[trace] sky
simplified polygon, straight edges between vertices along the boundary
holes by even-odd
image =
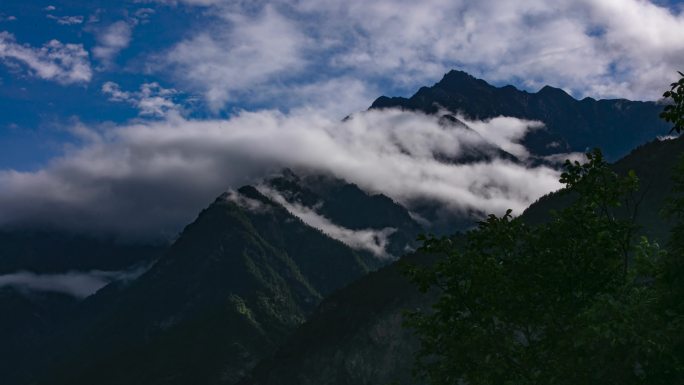
[[[656,100],[684,64],[684,4],[679,1],[616,0],[560,0],[556,1],[460,0],[214,0],[42,1],[4,0],[0,5],[0,225],[36,222],[137,234],[172,234],[222,191],[247,183],[277,167],[297,166],[335,173],[372,191],[383,192],[404,203],[426,196],[458,211],[476,207],[497,212],[509,207],[518,210],[558,186],[554,169],[516,166],[501,160],[459,167],[441,164],[434,155],[489,141],[500,147],[526,155],[517,142],[525,132],[544,123],[505,119],[492,122],[471,122],[486,139],[440,126],[433,117],[395,112],[363,112],[379,95],[410,96],[420,87],[433,84],[451,69],[463,70],[499,86],[509,84],[533,92],[547,84],[564,89],[576,97]]]

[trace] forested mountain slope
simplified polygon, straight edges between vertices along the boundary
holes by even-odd
[[[243,382],[244,385],[291,385],[416,384],[410,374],[418,340],[402,324],[402,314],[405,310],[428,309],[432,300],[431,295],[423,295],[402,275],[402,265],[406,263],[432,263],[429,256],[409,255],[378,272],[364,277],[328,297],[317,310],[271,358],[264,360],[252,371],[250,379]],[[659,215],[672,187],[671,176],[676,159],[684,153],[684,138],[674,140],[654,141],[638,148],[612,166],[621,174],[633,169],[641,180],[642,186],[637,221],[642,227],[642,232],[658,240],[665,239],[671,224]],[[523,219],[533,223],[547,219],[550,209],[563,207],[571,197],[554,192],[531,206],[523,215]]]
[[[407,211],[386,197],[367,194],[356,187],[339,180],[327,179],[317,182],[318,192],[311,191],[300,178],[291,173],[269,180],[257,188],[249,186],[223,194],[190,224],[150,270],[133,282],[111,284],[71,309],[69,315],[75,321],[46,339],[50,348],[36,353],[41,359],[34,373],[25,380],[41,384],[204,384],[235,383],[259,359],[271,353],[315,308],[323,297],[388,262],[364,249],[355,249],[304,222],[285,207],[263,193],[269,185],[274,191],[289,192],[290,203],[302,204],[308,198],[326,218],[344,223],[345,229],[393,226],[395,237],[386,247],[403,248],[420,230]],[[347,209],[356,206],[365,207],[386,220],[379,222],[363,214],[355,219]]]

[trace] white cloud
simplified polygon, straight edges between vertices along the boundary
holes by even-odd
[[[100,21],[100,17],[103,11],[102,9],[98,8],[92,13],[88,16],[87,24],[99,23]]]
[[[237,2],[213,0],[187,0],[168,2],[202,6],[207,28],[179,44],[163,59],[170,61],[176,77],[185,87],[204,93],[215,112],[234,101],[254,98],[255,90],[270,88],[290,89],[308,84],[334,83],[337,78],[363,79],[367,89],[392,87],[406,93],[436,80],[449,69],[458,68],[497,83],[512,82],[534,91],[548,84],[568,90],[578,97],[623,97],[642,100],[657,99],[684,61],[684,41],[678,37],[684,35],[684,14],[644,0],[563,0],[551,2],[545,0],[509,1],[426,0],[418,2],[407,0],[352,0],[341,2],[334,0],[276,0],[252,2]],[[331,94],[344,94],[343,82],[337,82],[338,87]],[[311,69],[307,76],[299,76],[304,68]],[[284,99],[297,99],[294,92]],[[273,98],[272,103],[280,103],[282,99]]]
[[[58,24],[63,25],[73,25],[82,24],[84,21],[84,17],[79,15],[75,16],[56,16],[49,14],[45,16],[50,19],[55,20]]]
[[[386,249],[389,244],[389,237],[398,230],[393,228],[352,230],[335,224],[329,219],[319,214],[313,209],[294,202],[289,201],[276,191],[260,184],[257,189],[263,194],[284,207],[293,215],[299,218],[306,224],[321,231],[330,237],[344,243],[353,249],[368,251],[378,258],[387,259],[396,257],[388,253]]]
[[[663,135],[657,137],[657,140],[661,141],[665,141],[677,139],[680,136],[676,135]]]
[[[468,164],[455,164],[446,160],[472,148],[488,144],[477,132],[463,127],[440,125],[438,117],[396,110],[362,112],[342,122],[309,112],[294,112],[287,115],[276,111],[242,112],[226,120],[189,120],[174,114],[163,120],[135,122],[98,133],[97,129],[78,128],[86,143],[80,148],[73,148],[45,168],[34,172],[0,171],[0,224],[28,222],[50,223],[88,231],[110,231],[133,235],[173,235],[221,191],[256,181],[262,176],[285,167],[330,173],[354,183],[371,192],[381,192],[408,206],[417,199],[427,199],[440,203],[448,212],[490,212],[501,213],[510,207],[519,213],[538,197],[559,187],[557,171],[546,167],[529,167],[499,159]],[[537,123],[518,121],[520,127],[528,127]]]
[[[276,102],[281,111],[290,111],[294,110],[302,113],[306,111],[318,114],[324,114],[331,118],[343,119],[352,112],[366,109],[378,95],[380,91],[363,80],[344,76],[317,81],[310,81],[292,84],[288,83],[270,83],[255,85],[248,95],[241,95],[243,99],[255,103],[262,103],[266,105]]]
[[[52,40],[46,43],[40,48],[35,48],[17,43],[15,37],[7,32],[0,32],[0,58],[6,65],[22,67],[28,69],[29,74],[42,79],[55,81],[61,84],[88,83],[92,75],[88,54],[81,44],[64,44],[57,40]]]
[[[304,69],[306,62],[302,53],[306,39],[305,35],[296,28],[295,24],[271,7],[266,7],[258,15],[247,15],[229,12],[222,15],[226,23],[209,31],[200,33],[177,44],[161,60],[163,66],[171,69],[175,77],[188,88],[204,93],[206,100],[214,111],[220,110],[230,100],[235,100],[235,95],[248,94],[258,85],[278,85],[280,76],[287,72],[289,76]]]
[[[47,12],[48,12],[56,10],[56,7],[52,5],[49,5],[42,9]]]
[[[494,81],[506,81],[521,79],[532,89],[547,83],[572,90],[581,96],[615,96],[652,99],[659,97],[663,83],[673,77],[684,57],[684,42],[676,37],[684,34],[684,14],[675,14],[667,9],[643,0],[571,0],[550,2],[541,0],[530,0],[526,2],[429,0],[418,2],[403,0],[381,0],[368,3],[362,0],[351,0],[342,4],[332,1],[304,0],[296,3],[302,11],[313,12],[319,19],[340,21],[322,23],[320,33],[330,39],[338,38],[340,52],[331,56],[330,63],[374,76],[390,73],[392,77],[413,84],[437,77],[452,67],[460,67]]]
[[[469,122],[469,126],[479,133],[482,137],[486,138],[503,150],[519,158],[524,159],[528,157],[529,153],[525,147],[519,143],[529,131],[543,128],[544,125],[540,122],[531,122],[526,125],[521,125],[519,119],[507,117],[498,117],[485,122]]]
[[[66,273],[56,274],[39,274],[23,271],[10,274],[0,275],[0,288],[8,286],[17,288],[21,290],[55,292],[70,295],[79,298],[84,298],[93,294],[100,289],[113,281],[127,281],[136,279],[148,269],[148,265],[144,267],[139,267],[129,271],[97,271],[79,272],[75,271]]]
[[[271,208],[260,201],[248,197],[241,194],[235,190],[230,189],[225,196],[226,200],[234,203],[242,208],[252,212],[261,213],[269,211]]]
[[[102,87],[102,92],[109,96],[109,101],[122,102],[130,104],[138,109],[141,116],[155,116],[160,117],[172,112],[179,112],[180,108],[173,100],[174,95],[178,93],[176,90],[163,88],[156,82],[142,84],[139,91],[133,92],[123,91],[117,83],[111,82],[105,82]]]
[[[155,14],[155,10],[150,8],[139,8],[141,9],[137,9],[134,13],[134,16],[137,21],[137,22],[144,23],[142,24],[147,23],[152,15]]]
[[[92,51],[94,56],[106,64],[109,64],[121,50],[125,49],[130,43],[132,35],[132,27],[127,21],[119,21],[110,25],[98,34],[97,38],[98,44]]]

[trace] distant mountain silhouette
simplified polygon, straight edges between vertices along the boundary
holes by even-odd
[[[72,272],[105,271],[120,271],[129,269],[133,266],[149,264],[161,255],[167,246],[163,244],[152,245],[120,242],[115,240],[90,236],[52,229],[16,229],[0,229],[0,276],[21,272],[28,272],[38,274],[63,274]],[[79,300],[67,294],[47,291],[31,291],[25,288],[6,286],[0,288],[0,369],[3,384],[13,384],[21,378],[29,378],[33,373],[32,368],[44,363],[45,355],[39,354],[49,350],[45,345],[51,335],[60,331],[64,324],[69,323],[74,316]]]
[[[36,354],[36,349],[47,349],[46,343],[54,333],[60,331],[63,326],[73,315],[78,303],[77,299],[69,295],[49,292],[30,292],[12,287],[0,287],[0,371],[3,384],[21,383],[32,376],[34,368],[45,364],[46,356]]]
[[[630,101],[625,99],[599,100],[587,98],[578,101],[561,89],[546,86],[536,93],[521,91],[512,86],[495,87],[464,72],[452,70],[444,76],[442,80],[431,87],[422,87],[410,98],[381,96],[373,102],[371,109],[400,108],[434,114],[442,108],[455,114],[460,113],[471,119],[488,119],[500,116],[505,116],[542,121],[546,126],[546,130],[534,130],[524,138],[523,143],[533,154],[542,156],[562,152],[584,152],[587,148],[600,147],[608,160],[616,160],[625,155],[636,146],[643,144],[668,131],[669,127],[658,117],[663,107],[655,102]]]
[[[133,265],[154,260],[166,249],[167,245],[161,244],[128,243],[111,239],[72,233],[63,230],[47,229],[0,229],[0,275],[11,273],[21,270],[30,271],[34,273],[63,273],[71,271],[103,270],[108,271],[124,270]]]

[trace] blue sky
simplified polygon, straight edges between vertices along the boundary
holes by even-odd
[[[75,205],[76,197],[86,202],[108,199],[150,199],[160,191],[140,186],[173,186],[173,191],[194,197],[185,212],[190,212],[220,189],[250,178],[241,169],[257,170],[270,161],[278,164],[285,158],[269,157],[282,151],[278,142],[262,148],[256,137],[250,144],[257,152],[235,160],[213,149],[212,127],[233,127],[244,134],[262,133],[262,127],[276,122],[286,128],[296,124],[325,130],[346,115],[363,110],[379,95],[410,95],[421,86],[434,84],[449,69],[461,69],[497,85],[511,84],[533,92],[547,84],[563,88],[577,97],[657,99],[684,62],[684,17],[680,1],[608,0],[530,0],[518,3],[505,0],[374,0],[210,0],[42,1],[4,0],[0,5],[0,208],[22,206],[21,196],[31,196],[44,189],[44,206]],[[161,172],[151,160],[168,150],[167,144],[181,134],[194,145],[174,148],[171,163],[177,168]],[[203,164],[220,165],[228,157],[234,165],[243,161],[247,166],[229,169],[223,182],[200,173]],[[172,183],[173,174],[197,176],[201,193]],[[143,149],[137,134],[154,131],[158,138]],[[545,189],[540,189],[508,203],[520,207]],[[118,195],[123,180],[127,193]],[[113,159],[104,165],[96,157]],[[322,161],[309,158],[305,163],[318,164]],[[11,220],[0,215],[0,224]],[[205,160],[205,152],[216,156]]]
[[[144,22],[143,18],[135,25],[137,38],[132,40],[111,59],[111,63],[91,62],[92,74],[89,81],[63,84],[32,75],[20,64],[0,66],[0,134],[0,168],[35,169],[52,157],[60,153],[64,144],[72,142],[74,138],[65,129],[65,125],[72,124],[76,120],[87,123],[108,121],[121,122],[137,116],[137,110],[130,105],[108,102],[108,96],[101,92],[101,85],[107,81],[115,81],[127,86],[136,87],[141,83],[163,81],[158,75],[145,73],[135,62],[141,59],[141,53],[153,51],[170,45],[182,37],[182,30],[177,26],[189,26],[186,22],[175,18],[186,16],[186,12],[173,8],[159,7],[155,11],[155,24]],[[0,7],[0,31],[10,32],[19,44],[37,48],[54,39],[65,43],[82,44],[84,49],[91,52],[98,45],[97,38],[103,26],[131,19],[135,12],[145,8],[133,3],[116,2],[117,7],[111,7],[114,2],[100,1],[77,1],[45,2],[5,1]],[[77,16],[75,24],[62,24],[48,16],[62,17]]]

